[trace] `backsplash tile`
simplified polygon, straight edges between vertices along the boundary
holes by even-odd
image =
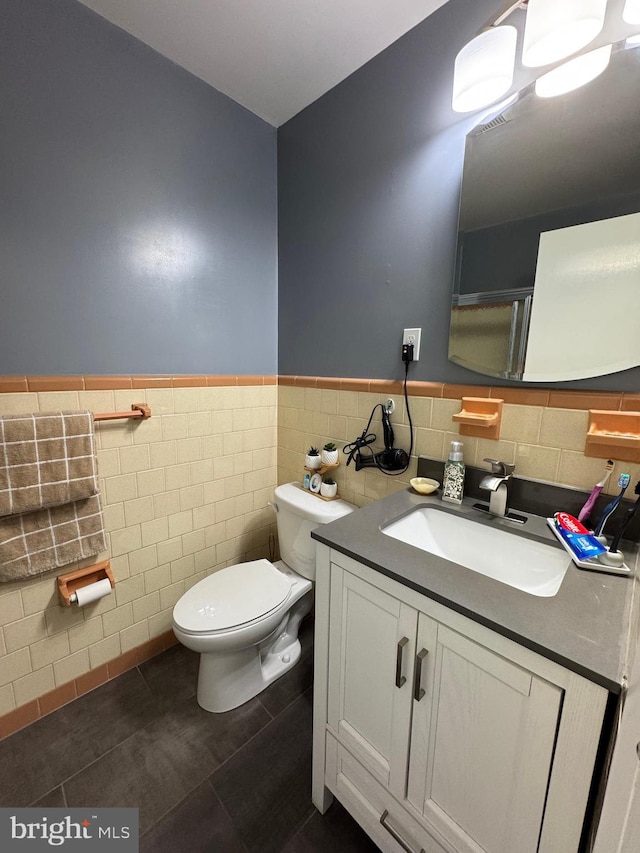
[[[516,454],[516,469],[523,477],[534,478],[557,483],[561,451],[559,449],[518,443]]]
[[[548,408],[543,411],[540,433],[540,445],[578,451],[583,453],[588,425],[588,416],[587,411],[562,409],[552,409]]]
[[[502,413],[501,439],[535,444],[539,443],[542,415],[543,411],[540,407],[504,404]]]
[[[461,439],[458,428],[451,416],[461,410],[461,396],[487,396],[504,398],[502,435],[499,441],[463,436],[465,462],[486,468],[485,456],[516,463],[516,472],[526,477],[588,490],[602,477],[604,460],[587,458],[584,454],[589,408],[602,406],[630,410],[640,409],[640,395],[622,395],[521,388],[490,387],[410,382],[408,386],[414,427],[414,456],[423,455],[438,459],[446,459],[451,440]],[[396,437],[396,446],[407,450],[409,445],[408,425],[403,396],[398,395],[397,382],[391,382],[342,379],[340,392],[336,390],[336,379],[327,389],[332,394],[322,397],[325,387],[323,377],[279,377],[278,481],[301,480],[303,471],[303,455],[309,444],[320,446],[330,439],[342,447],[363,432],[373,406],[392,396],[397,407],[391,419]],[[353,465],[346,467],[346,456],[341,453],[341,467],[334,472],[341,496],[359,506],[406,486],[416,470],[415,458],[405,475],[389,477],[371,468],[356,473]],[[618,463],[605,491],[615,494],[618,475],[624,470],[631,474],[632,484],[640,478],[640,466]],[[379,414],[375,414],[371,429],[380,437],[375,447],[382,448],[382,432]],[[345,419],[339,420],[331,414],[336,409]]]

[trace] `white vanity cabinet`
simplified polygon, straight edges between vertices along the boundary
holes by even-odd
[[[346,556],[319,545],[316,617],[316,681],[314,735],[314,803],[323,812],[334,793],[384,852],[449,853],[577,853],[608,694],[605,689]]]

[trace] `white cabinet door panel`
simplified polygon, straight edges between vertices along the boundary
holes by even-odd
[[[332,570],[332,610],[338,630],[333,630],[330,641],[328,724],[339,738],[375,776],[392,790],[404,796],[411,707],[412,660],[417,622],[417,611],[393,597],[334,566]],[[401,668],[396,671],[400,654]]]
[[[409,799],[446,837],[455,837],[456,848],[471,853],[480,849],[492,853],[532,853],[537,850],[563,690],[442,625],[438,625],[430,707],[426,703],[427,695],[414,704],[414,727],[412,736]]]

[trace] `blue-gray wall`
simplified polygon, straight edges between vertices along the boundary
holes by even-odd
[[[129,373],[275,373],[277,368],[277,246],[276,129],[73,0],[0,0],[0,374]]]
[[[453,114],[450,104],[454,59],[459,49],[496,10],[496,0],[453,0],[278,130],[279,227],[279,372],[283,374],[399,378],[404,373],[399,351],[404,327],[422,327],[422,350],[419,363],[411,368],[410,379],[496,385],[496,381],[464,369],[447,360],[451,289],[453,283],[459,197],[465,135],[476,119]],[[640,368],[612,375],[558,386],[638,391]]]

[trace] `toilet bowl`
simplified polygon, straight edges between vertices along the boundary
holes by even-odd
[[[240,563],[218,570],[190,588],[176,604],[173,613],[173,631],[183,645],[201,654],[196,701],[210,712],[224,712],[237,707],[255,696],[295,665],[300,657],[301,649],[298,634],[300,622],[313,608],[313,581],[315,577],[315,544],[309,535],[312,529],[350,513],[355,507],[342,500],[324,502],[294,482],[275,488],[273,507],[276,513],[281,559],[274,563],[264,559]]]

